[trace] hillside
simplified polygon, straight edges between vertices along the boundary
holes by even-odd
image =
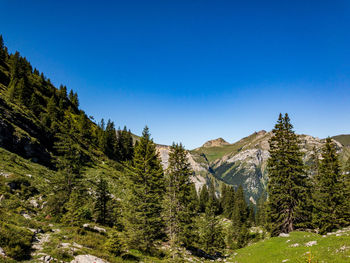
[[[334,136],[331,138],[339,142],[344,146],[346,147],[350,147],[350,135],[348,134],[346,135],[340,135]]]
[[[292,262],[328,262],[337,263],[350,262],[350,228],[346,228],[323,236],[314,233],[306,232],[293,232],[288,235],[266,239],[241,249],[235,251],[234,256],[228,259],[226,262],[248,263],[269,263]]]
[[[237,188],[241,184],[246,192],[246,198],[255,203],[266,187],[267,178],[266,163],[269,156],[269,144],[268,142],[273,133],[262,130],[254,133],[232,144],[226,144],[219,146],[209,146],[212,144],[204,144],[205,146],[189,151],[193,155],[201,155],[202,159],[198,160],[199,164],[206,165],[208,173],[210,172],[216,179],[227,184],[232,185]],[[306,135],[299,135],[300,146],[304,154],[304,162],[308,164],[315,149],[318,156],[320,154],[320,149],[326,140]],[[334,140],[337,146],[338,151],[341,155],[341,159],[345,161],[349,155],[349,150],[336,140]]]

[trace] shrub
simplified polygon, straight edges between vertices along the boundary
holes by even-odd
[[[24,228],[18,227],[14,225],[8,224],[1,222],[0,225],[0,245],[4,250],[6,255],[17,260],[28,259],[30,255],[31,243],[33,236],[32,232]]]

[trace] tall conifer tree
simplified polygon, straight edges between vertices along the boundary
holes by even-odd
[[[187,158],[187,153],[182,144],[176,144],[174,143],[171,148],[169,154],[169,165],[166,171],[165,184],[166,188],[165,197],[163,203],[164,210],[163,211],[165,224],[171,247],[175,248],[183,244],[188,246],[191,239],[193,222],[194,210],[191,206],[193,197],[191,194],[192,189],[191,185],[194,184],[190,181],[190,177],[193,173]]]
[[[302,158],[302,153],[298,144],[298,138],[294,131],[287,113],[283,118],[281,113],[273,131],[273,135],[269,142],[270,146],[270,156],[268,160],[267,166],[269,178],[268,187],[269,202],[268,203],[268,217],[270,225],[270,229],[273,235],[277,235],[282,232],[288,233],[298,227],[304,226],[310,219],[309,207],[310,195],[308,184],[308,179],[305,170]]]
[[[324,146],[322,150],[322,158],[320,161],[318,174],[315,177],[315,184],[313,197],[314,203],[313,223],[318,227],[321,234],[323,234],[334,229],[340,228],[342,226],[346,223],[344,216],[344,207],[345,199],[344,184],[342,180],[341,170],[335,145],[330,138],[327,138]]]
[[[162,236],[163,222],[161,217],[162,205],[162,201],[164,193],[164,180],[163,171],[159,157],[156,151],[156,147],[153,141],[150,137],[149,129],[145,127],[142,136],[136,146],[133,161],[130,169],[130,173],[128,177],[129,181],[127,185],[123,211],[124,214],[126,235],[127,241],[130,247],[139,249],[143,251],[151,252],[154,247],[154,242]]]

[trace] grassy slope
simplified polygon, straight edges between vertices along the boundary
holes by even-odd
[[[257,134],[255,133],[242,139],[237,142],[233,143],[234,144],[220,146],[210,147],[201,147],[193,150],[192,152],[203,154],[205,154],[205,155],[210,163],[215,161],[216,160],[221,158],[225,155],[231,153],[236,153],[240,151],[244,145],[248,144],[250,142],[256,138]]]
[[[40,228],[44,230],[45,234],[50,235],[50,241],[44,244],[43,252],[48,254],[60,260],[71,261],[73,257],[68,249],[61,248],[61,243],[71,243],[75,242],[84,247],[74,252],[74,255],[83,254],[91,254],[107,260],[112,263],[121,262],[130,262],[119,257],[115,257],[111,255],[104,250],[104,244],[107,239],[107,235],[89,231],[81,231],[75,227],[67,227],[61,224],[56,224],[54,221],[45,219],[45,212],[39,208],[36,208],[29,204],[29,199],[33,198],[37,200],[44,194],[49,192],[52,178],[56,176],[56,172],[49,169],[41,165],[34,163],[4,149],[0,147],[0,185],[4,186],[9,182],[15,179],[22,178],[28,181],[31,187],[39,191],[32,194],[28,194],[31,198],[26,198],[20,194],[10,194],[2,189],[0,189],[0,196],[3,194],[9,197],[4,200],[0,201],[0,224],[5,223],[9,226],[23,232],[28,232],[28,243],[31,239],[29,228],[35,229]],[[101,174],[109,183],[111,192],[117,197],[119,196],[118,189],[118,185],[123,175],[118,169],[119,164],[112,162],[102,162],[85,168],[84,177],[89,181],[94,182]],[[137,251],[130,251],[128,256],[144,262],[160,262],[162,260],[144,255]],[[19,213],[22,212],[31,215],[31,219],[26,219]],[[16,262],[10,259],[6,260],[0,256],[0,262]],[[28,262],[36,262],[40,255],[34,257]],[[57,228],[61,231],[52,231]],[[104,227],[108,232],[109,227]],[[42,204],[41,200],[38,204]],[[5,252],[7,251],[4,246]]]
[[[342,144],[344,146],[349,147],[350,145],[350,136],[349,134],[347,135],[341,135],[333,136],[332,138],[336,140]]]
[[[236,251],[236,255],[230,258],[227,262],[248,263],[268,263],[281,262],[288,259],[286,262],[308,262],[305,260],[309,257],[309,253],[311,253],[312,261],[309,262],[327,262],[333,263],[342,262],[350,262],[350,228],[342,230],[346,233],[341,233],[341,237],[334,234],[323,237],[323,236],[317,234],[306,232],[292,232],[289,237],[276,237],[264,240],[244,248]],[[305,246],[306,243],[311,241],[317,241],[316,245],[309,247]],[[291,247],[291,244],[300,244],[296,247]]]

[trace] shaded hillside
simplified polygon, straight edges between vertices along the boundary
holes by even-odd
[[[331,138],[339,142],[344,146],[346,147],[350,147],[350,135],[348,134],[344,135],[340,135],[334,136]]]

